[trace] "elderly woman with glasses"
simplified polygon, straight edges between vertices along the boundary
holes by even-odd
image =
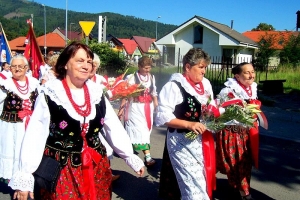
[[[12,78],[8,78],[0,81],[0,129],[0,176],[6,183],[19,168],[19,158],[21,146],[25,132],[26,127],[32,112],[37,94],[36,89],[39,85],[38,81],[32,77],[28,77],[25,75],[28,68],[28,62],[24,56],[20,55],[17,55],[12,58],[10,70],[12,74]]]

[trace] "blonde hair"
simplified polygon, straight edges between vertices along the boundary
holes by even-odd
[[[98,67],[96,68],[100,67],[100,60],[99,56],[95,53],[94,52],[94,56],[93,63],[94,67]]]
[[[57,60],[59,56],[58,54],[54,54],[56,55],[52,55],[49,59],[48,62],[49,66],[54,67],[56,64]]]

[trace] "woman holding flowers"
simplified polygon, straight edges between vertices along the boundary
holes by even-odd
[[[111,199],[111,171],[105,148],[99,138],[99,130],[104,129],[106,133],[106,141],[113,147],[118,150],[117,152],[138,175],[142,176],[144,169],[144,164],[142,160],[133,153],[129,137],[119,121],[109,101],[104,97],[102,88],[98,86],[93,82],[88,79],[93,67],[93,53],[88,46],[79,42],[73,42],[66,47],[60,55],[55,66],[55,70],[58,78],[47,82],[40,89],[41,92],[37,98],[34,112],[28,125],[22,145],[20,160],[22,164],[9,183],[9,186],[15,190],[14,199],[27,200],[28,194],[33,198],[33,194],[34,178],[32,174],[46,157],[59,162],[62,168],[59,172],[58,180],[53,192],[45,189],[37,190],[35,197],[39,194],[41,195],[40,199],[77,199],[86,199],[93,200],[100,199],[107,200]]]
[[[233,187],[239,190],[243,200],[251,200],[253,199],[250,194],[250,181],[252,165],[252,157],[254,157],[255,166],[257,167],[258,147],[258,131],[257,122],[254,122],[254,128],[250,128],[234,125],[228,125],[221,131],[217,133],[216,141],[217,163],[217,169],[222,173],[227,174],[229,184]],[[257,98],[257,84],[254,82],[255,78],[255,72],[252,64],[244,62],[232,68],[232,72],[235,78],[230,78],[225,83],[225,88],[221,90],[219,96],[222,97],[226,96],[230,99],[241,99],[247,101],[248,103],[261,105]]]
[[[128,75],[125,79],[131,85],[138,84],[145,89],[136,97],[129,97],[126,102],[125,98],[121,103],[120,109],[118,115],[119,117],[124,116],[124,120],[125,128],[127,132],[131,139],[132,145],[134,150],[142,150],[145,156],[145,162],[147,166],[155,165],[155,160],[151,157],[150,150],[150,135],[152,130],[153,120],[153,114],[154,110],[157,106],[157,94],[155,81],[155,77],[152,75],[150,73],[152,65],[152,59],[146,56],[144,56],[139,59],[138,64],[138,71],[133,74]]]
[[[206,131],[206,126],[200,122],[201,112],[201,106],[207,104],[209,100],[213,98],[213,94],[212,87],[209,80],[204,77],[207,67],[210,63],[210,56],[200,48],[191,48],[183,58],[183,74],[177,73],[172,75],[168,83],[164,85],[159,95],[159,104],[157,112],[156,123],[157,126],[165,125],[168,127],[161,171],[159,193],[162,198],[167,199],[183,199],[181,200],[196,199],[209,200],[212,193],[207,190],[208,186],[206,179],[205,162],[202,148],[203,146],[203,135]],[[199,136],[194,139],[187,138],[185,134],[192,131]],[[214,152],[213,138],[211,138],[212,145],[210,149]]]

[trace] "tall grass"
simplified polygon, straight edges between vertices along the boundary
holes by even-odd
[[[257,79],[260,80],[285,80],[287,81],[283,83],[285,93],[299,93],[300,95],[300,66],[296,67],[292,67],[287,65],[279,65],[277,69],[269,70],[268,73],[264,72],[257,72]]]

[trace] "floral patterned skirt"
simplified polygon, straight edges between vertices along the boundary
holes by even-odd
[[[226,126],[226,128],[220,132],[217,133],[216,142],[216,155],[217,169],[222,173],[227,175],[229,183],[231,186],[245,192],[248,196],[250,188],[250,183],[252,164],[252,160],[250,148],[249,131],[245,128],[234,126]]]
[[[91,199],[88,191],[83,191],[83,183],[84,185],[82,166],[76,167],[72,167],[70,161],[69,161],[67,165],[62,169],[58,182],[55,193],[50,193],[44,190],[41,190],[41,197],[34,199],[51,200],[84,200]],[[112,174],[108,158],[105,156],[103,156],[100,162],[96,166],[94,163],[94,178],[96,195],[96,199],[107,200],[111,200],[112,191],[111,184]],[[36,197],[40,194],[35,194]]]

